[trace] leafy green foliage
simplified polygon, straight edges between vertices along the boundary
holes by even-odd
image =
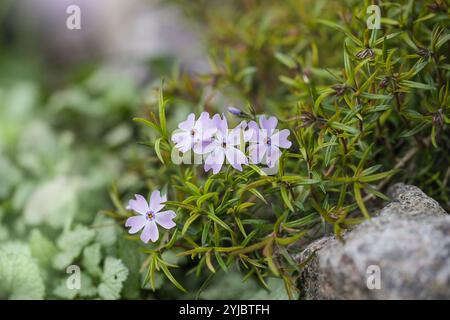
[[[339,239],[342,233],[375,214],[380,201],[388,199],[383,193],[387,184],[396,180],[415,184],[449,207],[449,128],[448,8],[442,0],[431,6],[425,1],[382,2],[382,30],[369,30],[366,25],[368,1],[293,1],[275,2],[253,1],[200,1],[183,7],[194,18],[207,26],[211,72],[195,77],[174,72],[156,92],[145,116],[135,119],[146,131],[143,144],[147,146],[150,159],[146,170],[141,173],[141,189],[146,193],[155,188],[164,188],[168,193],[167,206],[177,211],[177,230],[164,231],[159,242],[144,246],[148,257],[145,264],[146,282],[155,290],[155,274],[162,273],[176,287],[184,292],[185,288],[176,271],[179,266],[198,278],[191,290],[205,290],[216,275],[236,267],[243,277],[257,279],[264,288],[272,278],[282,278],[288,297],[295,298],[300,267],[290,258],[312,240],[331,229]],[[223,111],[228,104],[238,105],[248,119],[262,113],[277,116],[284,128],[290,129],[294,146],[282,155],[277,175],[268,176],[255,166],[246,166],[243,172],[225,169],[217,175],[205,174],[200,166],[172,164],[170,157],[173,146],[166,133],[176,128],[177,119],[191,111]],[[180,264],[168,265],[161,256],[169,251],[189,260]],[[116,201],[118,220],[123,221],[123,206]],[[161,98],[163,89],[166,99]]]
[[[83,250],[83,258],[82,263],[90,274],[95,275],[101,275],[102,272],[100,266],[101,258],[101,248],[99,244],[98,243],[94,243]]]
[[[31,255],[30,250],[25,246],[18,243],[9,242],[0,245],[0,292],[3,299],[43,299],[45,290],[44,284],[37,264]]]
[[[62,234],[58,241],[58,247],[61,252],[56,255],[54,260],[54,264],[55,268],[63,268],[71,264],[80,254],[82,250],[87,244],[91,242],[95,235],[95,232],[84,227],[80,226],[71,231],[68,231]]]
[[[104,264],[104,269],[102,277],[102,282],[99,286],[98,289],[100,297],[104,299],[118,299],[123,285],[122,284],[126,279],[128,275],[128,270],[121,261],[122,260],[110,257],[107,257]]]
[[[296,298],[301,268],[291,257],[314,239],[332,231],[337,236],[375,214],[388,184],[398,181],[415,184],[450,210],[449,111],[449,7],[447,1],[381,1],[382,30],[368,30],[366,7],[373,2],[356,0],[252,1],[204,1],[186,2],[167,0],[180,6],[191,19],[201,25],[207,42],[210,70],[203,74],[192,74],[177,66],[167,71],[163,86],[138,87],[131,78],[99,68],[85,69],[59,80],[57,90],[41,82],[39,59],[25,61],[16,57],[10,43],[2,43],[0,87],[0,298],[34,299],[51,298],[71,299],[240,298]],[[259,114],[276,115],[282,128],[289,128],[293,147],[283,153],[278,172],[270,177],[257,166],[246,166],[243,172],[225,169],[218,175],[205,174],[200,166],[172,164],[170,134],[189,112],[225,112],[228,105],[238,107],[248,121]],[[177,228],[162,231],[159,242],[143,245],[137,235],[126,235],[122,226],[129,214],[123,206],[135,193],[147,194],[157,188],[168,194],[167,208],[177,211]],[[73,263],[81,269],[81,289],[68,289],[66,268]],[[109,193],[115,210],[102,210],[111,206],[106,189],[115,181]],[[241,120],[229,117],[234,126]]]
[[[138,276],[142,257],[140,252],[123,253],[123,233],[113,219],[106,217],[107,213],[98,211],[108,205],[107,189],[113,179],[118,178],[123,158],[132,159],[139,154],[134,146],[129,147],[127,143],[132,133],[132,123],[120,124],[122,117],[131,118],[131,111],[135,104],[137,94],[132,81],[99,69],[91,73],[84,79],[68,88],[48,94],[48,98],[42,99],[45,90],[35,83],[20,81],[13,82],[0,88],[0,119],[3,124],[0,129],[0,241],[2,252],[0,266],[0,294],[1,298],[34,299],[50,298],[71,299],[103,298],[114,299],[123,297],[140,298],[142,293],[139,276],[128,277],[125,281],[126,293],[122,291],[124,280],[123,259],[131,259],[132,263],[128,262],[126,271]],[[80,290],[67,288],[67,280],[72,274],[66,272],[67,267],[72,264],[81,267],[81,286]],[[130,173],[128,183],[122,178],[120,187],[128,187],[138,178]],[[98,140],[105,138],[105,144],[99,145]]]

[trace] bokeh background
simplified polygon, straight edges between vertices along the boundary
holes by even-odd
[[[159,272],[155,277],[155,292],[150,289],[147,272],[148,260],[139,243],[127,240],[127,234],[116,214],[135,193],[167,188],[169,178],[154,150],[155,133],[132,118],[153,119],[151,112],[157,113],[158,92],[164,78],[164,96],[170,100],[167,116],[167,127],[172,129],[190,113],[226,111],[227,106],[245,107],[250,104],[258,114],[266,113],[288,121],[297,113],[310,107],[311,88],[331,90],[336,98],[344,69],[343,45],[346,34],[319,23],[317,18],[365,29],[365,6],[380,0],[291,0],[275,1],[251,0],[0,0],[0,299],[269,299],[288,299],[282,280],[268,276],[265,285],[252,271],[231,269],[227,272],[204,273],[198,260],[176,256],[176,250],[163,252],[163,259],[181,266],[172,270],[175,278],[182,282],[188,293],[179,290]],[[448,127],[441,126],[437,135],[439,146],[418,152],[413,160],[405,161],[403,171],[388,183],[403,182],[416,185],[449,209]],[[435,25],[442,24],[449,30],[448,8],[442,0],[404,1],[385,2],[389,16],[401,21],[385,20],[389,33],[411,27],[423,46],[428,46]],[[397,139],[403,130],[400,119],[394,114],[376,133],[378,151],[374,152],[372,169],[390,169],[414,144],[413,139]],[[405,94],[405,101],[420,139],[430,142],[431,116],[436,101],[427,88],[418,87]],[[398,71],[404,72],[424,55],[411,40],[394,36],[389,44],[399,51]],[[81,30],[68,30],[66,25],[68,5],[78,5],[81,10]],[[80,290],[69,290],[67,284],[69,264],[80,266],[82,274]],[[430,58],[428,69],[414,80],[429,83],[434,70]],[[413,7],[421,14],[420,22],[413,22]],[[240,119],[230,117],[230,123],[236,124]],[[374,91],[382,87],[373,82]],[[449,69],[446,57],[443,69]],[[374,201],[371,206],[381,205]]]

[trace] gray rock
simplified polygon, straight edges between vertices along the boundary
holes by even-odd
[[[332,237],[323,238],[311,244],[300,254],[293,258],[300,263],[305,264],[301,277],[302,296],[306,299],[450,299],[450,218],[437,202],[426,195],[418,187],[401,184],[396,184],[388,192],[393,201],[383,208],[378,216],[362,224],[345,234],[343,243]]]

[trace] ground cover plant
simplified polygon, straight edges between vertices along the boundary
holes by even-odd
[[[149,115],[134,120],[148,127],[150,138],[144,142],[160,164],[158,176],[149,175],[146,189],[135,190],[143,193],[142,202],[155,189],[163,189],[174,223],[159,229],[160,235],[145,245],[147,281],[153,286],[155,273],[163,272],[173,284],[183,291],[182,274],[177,279],[171,272],[177,267],[165,261],[161,255],[168,251],[189,259],[182,268],[204,280],[201,289],[207,287],[217,273],[238,269],[244,279],[257,278],[266,287],[268,278],[275,277],[282,279],[289,298],[296,297],[300,267],[291,257],[307,243],[331,229],[338,238],[347,229],[376,213],[377,199],[388,200],[382,191],[392,180],[416,184],[448,207],[449,147],[448,130],[448,8],[445,2],[410,1],[377,3],[381,9],[381,29],[368,29],[367,24],[369,2],[289,1],[274,3],[245,1],[228,3],[225,7],[220,3],[201,3],[185,6],[187,11],[208,26],[211,48],[211,73],[194,77],[177,74],[157,90],[158,102],[149,106]],[[274,155],[278,161],[276,174],[267,174],[254,159],[254,148],[241,148],[248,158],[239,154],[233,160],[223,156],[216,143],[223,141],[222,134],[211,139],[216,141],[214,149],[197,152],[205,155],[204,164],[175,163],[171,157],[175,149],[185,152],[195,147],[195,130],[205,112],[224,112],[229,105],[227,118],[241,131],[244,142],[248,123],[271,117],[291,136],[285,150]],[[191,127],[185,128],[186,139],[170,132],[177,127],[167,121],[178,112],[179,99],[190,101],[197,113],[178,123],[181,129],[191,120]],[[210,173],[208,159],[219,159],[219,165]],[[128,220],[127,225],[134,234],[139,228]],[[117,212],[125,217],[131,214],[123,207]],[[225,159],[229,160],[230,166],[221,166]],[[208,133],[199,145],[212,137]],[[139,236],[135,235],[129,239],[140,241]]]
[[[195,298],[208,299],[299,299],[302,287],[299,277],[302,267],[292,257],[317,238],[330,233],[341,239],[343,233],[374,215],[387,198],[386,187],[398,181],[417,185],[449,211],[450,144],[449,129],[449,4],[445,1],[307,1],[206,1],[184,2],[172,0],[163,3],[180,8],[203,32],[210,71],[197,73],[166,58],[149,63],[160,71],[148,82],[139,85],[132,78],[110,73],[99,66],[74,71],[59,87],[43,84],[41,65],[27,69],[27,73],[6,72],[0,78],[0,298],[119,299]],[[19,70],[22,61],[12,53],[0,55],[3,70]],[[82,271],[80,290],[68,289],[68,278],[77,267]],[[366,11],[372,4],[380,8],[380,29],[369,27],[374,11]]]

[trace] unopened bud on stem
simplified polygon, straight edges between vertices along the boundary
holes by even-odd
[[[227,109],[231,114],[241,117],[246,115],[239,109],[235,107],[231,106],[230,105]]]

